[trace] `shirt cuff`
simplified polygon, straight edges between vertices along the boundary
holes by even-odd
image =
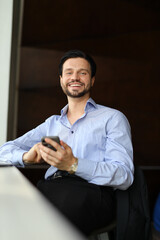
[[[22,158],[24,153],[27,151],[21,150],[18,151],[17,150],[15,154],[13,154],[13,159],[12,163],[15,165],[25,166],[25,165]]]

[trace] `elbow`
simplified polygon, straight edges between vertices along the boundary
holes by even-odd
[[[120,183],[119,181],[119,186],[118,184],[117,189],[124,190],[126,190],[132,185],[134,178],[132,173],[128,172],[128,174],[127,172],[125,178],[123,178],[123,182]]]

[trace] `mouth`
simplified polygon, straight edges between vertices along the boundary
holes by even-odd
[[[71,83],[73,82],[66,84],[70,87],[80,87],[84,85],[85,84],[79,83]]]

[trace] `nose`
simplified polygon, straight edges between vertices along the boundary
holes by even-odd
[[[72,75],[72,80],[79,80],[79,76],[78,72],[74,72]]]

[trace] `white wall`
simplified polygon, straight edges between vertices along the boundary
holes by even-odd
[[[12,11],[13,4],[13,0],[0,0],[0,145],[1,145],[6,141],[7,137],[7,125],[8,105],[9,85],[10,65],[11,45],[12,24],[12,16],[13,12]]]

